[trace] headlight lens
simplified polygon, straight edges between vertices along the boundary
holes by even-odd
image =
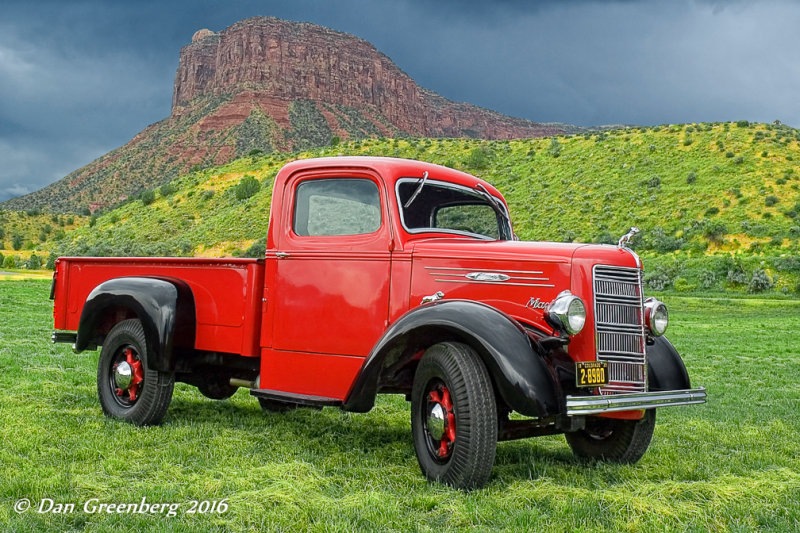
[[[653,336],[660,336],[664,334],[668,326],[669,320],[668,311],[664,303],[650,296],[644,303],[645,311],[645,318],[646,324]]]
[[[582,300],[578,297],[572,294],[568,289],[559,294],[547,312],[547,317],[555,327],[565,330],[568,334],[573,335],[577,334],[583,329],[586,319],[586,310]]]

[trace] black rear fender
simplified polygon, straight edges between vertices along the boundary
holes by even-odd
[[[373,407],[376,394],[381,391],[398,392],[410,388],[415,364],[425,349],[438,342],[457,341],[471,346],[480,356],[492,379],[496,394],[511,409],[528,416],[544,417],[556,414],[562,411],[556,384],[542,357],[536,350],[524,328],[512,318],[492,307],[478,302],[462,300],[447,300],[419,307],[407,312],[388,329],[369,355],[344,404],[344,410],[366,412]]]
[[[193,347],[195,334],[195,306],[192,291],[184,281],[171,278],[124,277],[109,280],[95,287],[87,298],[82,310],[75,347],[78,352],[101,343],[104,337],[116,322],[129,318],[138,318],[142,322],[147,343],[148,367],[169,373],[175,369],[174,346]]]

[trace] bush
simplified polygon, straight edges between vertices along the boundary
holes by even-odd
[[[689,283],[684,277],[679,277],[674,280],[673,285],[674,289],[679,292],[688,292],[692,291],[696,289],[696,285]]]
[[[167,183],[162,185],[159,189],[162,197],[168,197],[176,193],[178,188],[171,183]]]
[[[712,216],[718,214],[720,210],[716,207],[709,207],[705,212],[705,216]]]
[[[759,268],[753,271],[753,273],[748,286],[748,292],[752,293],[763,292],[771,289],[774,284],[772,280],[763,269]]]
[[[705,222],[704,234],[707,239],[712,242],[720,243],[724,235],[728,233],[727,227],[724,223],[716,221]]]
[[[747,284],[750,282],[751,277],[740,263],[736,262],[727,272],[727,280],[731,285],[736,286]]]
[[[551,141],[550,148],[549,146],[548,151],[552,157],[556,158],[560,156],[561,150],[561,146],[557,138],[553,137]]]
[[[744,158],[743,156],[739,156],[734,159],[734,163],[737,164],[741,164],[744,162]]]
[[[20,250],[22,247],[24,239],[22,235],[18,234],[14,234],[12,237],[12,248],[15,250]]]
[[[736,122],[736,126],[742,128],[749,127],[750,124],[749,121],[743,120],[741,120]]]
[[[58,257],[58,255],[52,252],[51,252],[48,257],[47,261],[45,265],[45,269],[50,270],[55,270],[55,262]]]
[[[688,173],[686,181],[687,184],[694,184],[696,181],[697,177],[696,172],[692,171]]]
[[[765,198],[765,205],[768,206],[773,206],[779,202],[779,200],[775,195],[770,195]]]
[[[155,200],[155,192],[152,190],[144,190],[140,195],[140,199],[145,206],[152,204]]]
[[[66,219],[66,224],[69,225],[73,225],[74,223],[74,217],[72,216],[68,216]]]
[[[470,151],[465,160],[464,163],[468,168],[477,169],[483,169],[487,167],[489,163],[488,153],[485,147],[476,147]]]
[[[700,275],[700,286],[704,289],[708,289],[713,288],[716,284],[716,275],[714,271],[708,270],[703,270]]]
[[[3,261],[3,267],[8,269],[12,269],[16,268],[16,261],[14,257],[10,255],[5,257]]]
[[[735,154],[731,151],[727,151],[725,155],[728,158],[733,158]]]
[[[239,183],[234,189],[235,197],[241,201],[249,198],[256,194],[260,190],[261,184],[257,179],[249,175],[245,175]]]
[[[2,228],[0,228],[0,240],[2,240],[5,236],[5,230]]]
[[[35,254],[32,254],[27,262],[27,269],[32,270],[37,270],[41,269],[42,264],[41,262],[41,258]]]
[[[673,279],[665,268],[659,265],[644,281],[647,286],[652,289],[658,291],[664,290],[672,285]]]
[[[96,225],[97,219],[98,218],[97,215],[92,215],[89,221],[89,227],[93,227]]]

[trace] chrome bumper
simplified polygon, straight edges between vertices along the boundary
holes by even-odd
[[[700,404],[706,402],[706,391],[704,387],[695,389],[606,395],[590,396],[566,396],[567,416],[587,415],[631,410],[650,409],[658,407],[682,405]]]

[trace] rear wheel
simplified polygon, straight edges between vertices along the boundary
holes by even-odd
[[[417,458],[422,471],[428,479],[442,482],[461,489],[479,488],[488,481],[494,461],[497,442],[497,410],[493,389],[486,369],[477,353],[467,345],[447,342],[434,345],[426,351],[417,368],[412,386],[411,409],[412,432]]]
[[[639,420],[627,420],[596,417],[591,417],[587,420],[585,429],[565,434],[566,439],[576,457],[622,463],[635,463],[643,456],[650,444],[654,430],[656,417],[655,409],[645,410],[645,416]]]
[[[140,426],[157,424],[161,422],[171,401],[174,385],[174,378],[172,374],[150,369],[147,363],[147,347],[143,328],[139,319],[129,319],[116,324],[108,334],[103,344],[98,365],[97,381],[98,395],[103,412],[110,417],[122,419]]]

